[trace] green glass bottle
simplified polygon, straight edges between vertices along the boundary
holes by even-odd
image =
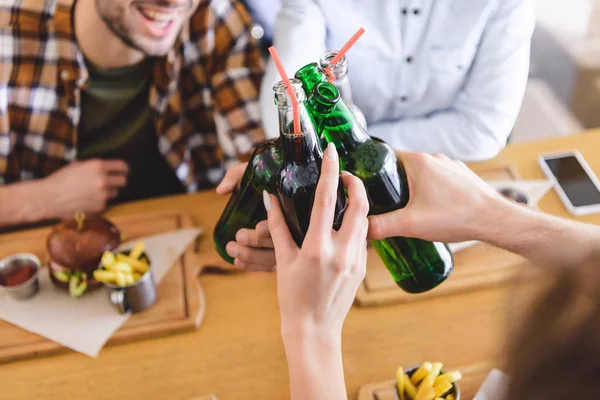
[[[277,189],[278,195],[287,224],[296,243],[301,246],[309,226],[316,189],[320,174],[323,153],[312,122],[305,108],[305,96],[301,82],[296,79],[291,79],[292,85],[299,103],[301,133],[295,133],[293,126],[293,115],[291,101],[288,96],[286,87],[281,81],[274,86],[275,102],[278,108],[281,145],[281,150],[283,161],[279,172]],[[336,230],[340,228],[342,220],[346,207],[346,200],[343,185],[340,178],[333,226]]]
[[[405,170],[392,148],[384,142],[370,137],[350,110],[340,98],[339,92],[335,86],[327,82],[322,82],[315,85],[307,106],[318,132],[322,132],[326,140],[335,144],[339,156],[341,168],[360,178],[364,183],[370,203],[370,215],[378,215],[405,207],[409,199],[409,190]],[[453,270],[453,259],[452,254],[446,245],[412,238],[394,237],[372,242],[374,247],[397,283],[402,289],[410,293],[420,293],[433,289],[445,280]]]
[[[279,139],[271,139],[257,145],[252,154],[239,185],[232,194],[214,230],[213,239],[217,250],[221,257],[229,263],[233,263],[234,259],[227,254],[226,246],[230,241],[234,241],[237,231],[244,228],[253,229],[257,223],[266,219],[267,215],[264,207],[262,194],[263,189],[272,194],[277,194],[277,177],[282,161]]]

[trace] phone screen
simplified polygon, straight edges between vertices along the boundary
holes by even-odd
[[[575,156],[565,156],[567,157],[545,159],[546,163],[556,178],[560,186],[567,196],[574,207],[580,207],[600,204],[600,192],[586,172]]]

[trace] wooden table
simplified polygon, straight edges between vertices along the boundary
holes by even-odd
[[[205,274],[200,279],[205,289],[208,311],[200,331],[104,349],[97,360],[73,353],[48,358],[0,365],[0,398],[4,400],[69,399],[117,399],[124,395],[126,399],[186,400],[213,392],[221,399],[282,399],[288,397],[288,378],[283,348],[280,338],[275,276],[266,274]],[[385,381],[392,378],[397,365],[412,365],[427,360],[441,360],[451,367],[480,365],[497,365],[506,344],[505,324],[508,289],[504,286],[492,289],[411,304],[376,308],[352,308],[344,329],[344,359],[349,396],[354,399],[360,385]],[[593,169],[600,174],[600,131],[571,137],[512,146],[504,150],[498,158],[487,163],[515,163],[524,179],[543,178],[535,159],[540,152],[577,148],[581,151]],[[226,201],[210,191],[194,195],[172,197],[120,206],[109,211],[108,217],[126,213],[174,208],[187,211],[209,233]],[[553,191],[538,204],[542,210],[565,217],[570,217]],[[484,374],[464,388],[466,399],[471,399]],[[201,243],[201,251],[213,256],[212,244],[208,234]],[[579,219],[600,225],[600,214]]]

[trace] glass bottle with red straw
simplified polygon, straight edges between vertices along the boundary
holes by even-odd
[[[314,126],[305,108],[305,95],[301,82],[295,79],[289,80],[273,46],[269,50],[282,78],[281,82],[275,84],[274,88],[275,103],[278,109],[282,157],[283,161],[279,174],[278,188],[278,195],[287,224],[296,243],[301,246],[308,230],[317,184],[319,179],[323,154]],[[339,180],[333,229],[339,229],[341,224],[346,205],[343,183]]]
[[[364,33],[364,29],[361,27],[339,51],[328,51],[321,56],[318,63],[311,63],[300,69],[295,76],[303,81],[303,86],[308,96],[310,96],[313,86],[322,81],[327,80],[338,88],[342,99],[353,113],[360,124],[365,128],[367,127],[366,119],[363,113],[355,104],[352,97],[352,93],[348,75],[348,63],[345,55]],[[304,83],[305,79],[313,79],[313,81]],[[323,76],[314,73],[319,71]]]

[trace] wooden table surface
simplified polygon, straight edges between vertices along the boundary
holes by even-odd
[[[46,358],[0,365],[0,398],[4,400],[70,399],[124,399],[188,400],[209,393],[215,393],[219,399],[282,399],[288,397],[288,378],[283,348],[280,338],[275,276],[266,274],[205,274],[199,278],[206,292],[207,314],[201,329],[195,332],[107,348],[95,359],[73,353]],[[441,360],[450,368],[483,365],[496,366],[505,350],[508,288],[500,287],[491,289],[403,305],[377,308],[352,308],[345,325],[343,339],[345,371],[350,399],[354,399],[361,385],[389,380],[398,365],[414,365],[426,360]],[[595,171],[600,174],[600,132],[586,132],[572,137],[510,146],[495,159],[486,164],[514,163],[524,179],[543,178],[535,158],[542,152],[578,148]],[[194,195],[165,198],[115,207],[108,212],[108,216],[147,211],[176,208],[187,212],[210,233],[226,202],[211,191]],[[553,191],[538,204],[543,211],[566,217],[570,217]],[[214,258],[210,235],[206,234],[201,243],[201,251]],[[465,388],[465,399],[471,399],[480,381]],[[578,218],[584,221],[600,224],[600,215]]]

